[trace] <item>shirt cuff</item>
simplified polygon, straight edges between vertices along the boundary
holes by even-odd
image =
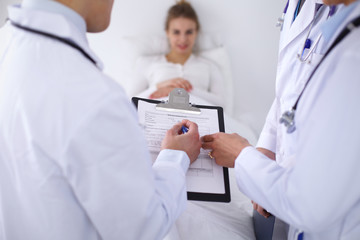
[[[190,165],[190,160],[188,156],[184,151],[168,149],[163,149],[159,154],[155,162],[155,164],[162,163],[170,164],[172,165],[179,166],[183,171],[186,175],[186,173]]]

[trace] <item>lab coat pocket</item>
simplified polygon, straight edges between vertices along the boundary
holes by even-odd
[[[307,60],[307,65],[310,67],[314,68],[321,60],[323,58],[324,54],[322,54],[314,52],[315,53],[312,53],[308,61]],[[307,54],[306,52],[305,54]]]

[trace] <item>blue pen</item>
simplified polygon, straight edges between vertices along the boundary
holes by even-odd
[[[188,132],[188,128],[183,125],[181,128],[182,133],[184,134]]]
[[[303,52],[302,53],[302,57],[304,55],[305,49],[310,49],[312,41],[310,40],[312,39],[306,39],[304,46]]]

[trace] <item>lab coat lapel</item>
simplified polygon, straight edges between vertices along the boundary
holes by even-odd
[[[288,11],[286,15],[286,19],[285,21],[286,23],[284,27],[284,38],[279,47],[280,52],[287,46],[296,38],[309,27],[314,16],[315,10],[316,5],[314,1],[309,0],[305,1],[305,2],[298,16],[294,22],[292,24],[292,21],[297,4],[297,0],[290,2]]]
[[[103,64],[101,61],[90,48],[87,41],[86,37],[81,34],[76,27],[63,16],[59,14],[50,13],[37,10],[24,9],[20,7],[16,6],[10,6],[9,9],[9,16],[10,20],[16,22],[16,23],[29,28],[41,31],[72,41],[78,45],[82,49],[93,59],[94,59],[98,68],[102,70],[103,68]],[[31,21],[27,20],[31,18]]]

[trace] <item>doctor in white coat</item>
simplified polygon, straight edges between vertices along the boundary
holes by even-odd
[[[161,239],[186,206],[185,174],[190,163],[196,159],[200,151],[201,144],[196,124],[185,120],[169,130],[162,144],[162,150],[153,166],[142,131],[138,123],[136,112],[122,88],[102,73],[102,63],[89,48],[86,38],[86,31],[97,32],[104,30],[109,23],[113,0],[63,0],[53,1],[25,0],[21,6],[14,6],[9,9],[9,21],[5,27],[9,37],[4,51],[0,56],[0,232],[0,239],[87,239]],[[188,134],[178,135],[182,124],[189,128]]]
[[[294,0],[290,0],[286,12],[279,45],[279,53],[277,69],[276,90],[276,96],[268,115],[265,124],[258,141],[257,146],[259,149],[276,160],[278,164],[284,167],[292,166],[293,162],[292,152],[285,151],[286,145],[284,145],[283,136],[285,132],[280,126],[279,120],[283,112],[290,109],[296,100],[304,86],[307,79],[324,54],[329,44],[323,37],[319,27],[337,11],[343,6],[331,7],[324,5],[322,0],[305,0],[300,12],[299,10],[297,17],[294,17],[298,4],[302,1]],[[308,40],[312,41],[309,47],[304,48],[305,42]]]
[[[353,134],[360,132],[360,126],[356,123],[360,121],[360,112],[357,106],[360,100],[360,84],[359,80],[360,70],[360,41],[360,1],[327,0],[325,4],[337,4],[342,3],[349,5],[340,11],[320,29],[325,40],[334,46],[324,59],[310,79],[304,79],[308,84],[303,88],[304,92],[299,99],[294,120],[296,128],[294,132],[288,133],[284,125],[284,133],[285,151],[291,152],[290,164],[284,167],[276,163],[249,145],[247,141],[238,135],[217,134],[204,137],[204,148],[212,149],[212,155],[219,164],[231,167],[235,166],[239,188],[252,199],[275,215],[290,224],[289,239],[357,239],[360,233],[360,191],[356,183],[360,181],[358,172],[360,152],[358,146],[360,139],[359,134]],[[346,26],[348,34],[343,34],[344,38],[334,41]],[[348,25],[353,19],[357,20]]]
[[[343,5],[331,6],[324,5],[322,0],[308,0],[304,1],[298,0],[289,0],[284,10],[285,14],[280,36],[275,98],[268,114],[262,131],[257,144],[257,149],[278,163],[282,167],[290,167],[294,161],[294,150],[291,146],[293,139],[288,139],[284,142],[284,136],[287,132],[280,125],[279,120],[283,112],[290,109],[303,88],[306,80],[319,61],[323,56],[329,43],[321,36],[320,25],[334,15]],[[270,214],[255,202],[253,207],[261,214],[267,218]],[[281,233],[276,230],[282,231],[282,227],[278,229],[274,228],[274,237],[279,238]],[[284,226],[279,219],[275,219],[275,225]],[[310,41],[310,44],[304,49],[305,41]]]

